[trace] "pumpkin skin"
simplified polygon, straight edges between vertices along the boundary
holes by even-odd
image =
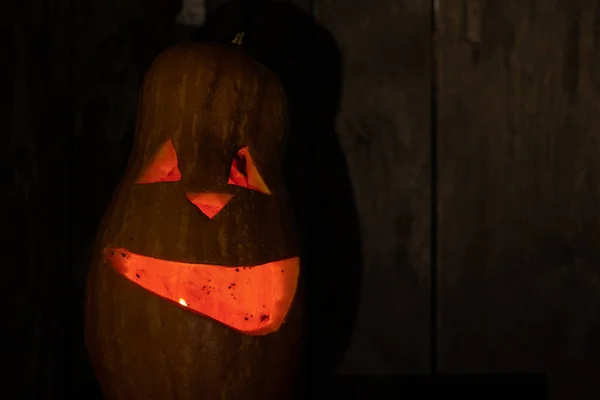
[[[258,265],[299,256],[299,245],[280,170],[282,147],[287,120],[285,95],[277,78],[238,48],[213,44],[192,44],[169,49],[156,59],[147,73],[140,97],[134,146],[125,175],[101,224],[88,277],[85,304],[85,336],[91,362],[106,399],[290,399],[301,354],[303,315],[303,295],[300,281],[284,323],[274,332],[263,335],[249,335],[161,298],[127,279],[107,262],[104,250],[125,248],[134,253],[156,259],[233,268],[245,265]],[[177,151],[180,180],[146,184],[135,183],[161,147],[169,139]],[[233,156],[243,147],[248,147],[270,194],[228,184]],[[212,220],[200,212],[185,194],[195,192],[228,193],[231,198]]]

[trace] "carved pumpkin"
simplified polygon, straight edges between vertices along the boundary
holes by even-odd
[[[140,98],[136,137],[128,168],[102,223],[88,279],[86,298],[86,341],[94,369],[106,399],[287,399],[297,367],[302,329],[299,281],[299,249],[279,167],[282,155],[282,142],[287,122],[284,93],[276,77],[237,48],[217,45],[199,44],[175,47],[158,56],[147,73]]]

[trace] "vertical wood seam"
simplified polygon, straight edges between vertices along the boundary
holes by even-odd
[[[438,297],[437,284],[438,280],[437,255],[437,210],[438,206],[437,185],[437,119],[436,72],[437,68],[436,57],[436,47],[435,43],[436,35],[437,9],[439,5],[438,0],[431,0],[430,5],[430,76],[430,155],[430,242],[429,248],[430,252],[430,354],[430,371],[433,376],[437,375],[438,369],[437,364],[438,359],[437,334]]]

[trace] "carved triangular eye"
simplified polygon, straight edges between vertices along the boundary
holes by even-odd
[[[141,184],[145,184],[161,182],[170,182],[179,181],[181,178],[181,174],[178,168],[177,155],[175,149],[171,140],[169,139],[163,144],[143,171],[136,183]]]
[[[228,184],[235,185],[268,194],[272,194],[271,193],[257,169],[255,164],[249,152],[248,147],[244,147],[238,151],[232,162]]]

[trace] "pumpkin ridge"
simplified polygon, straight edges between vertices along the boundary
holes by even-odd
[[[195,44],[172,48],[157,57],[145,76],[139,103],[135,138],[129,164],[100,226],[88,277],[85,300],[85,334],[90,358],[106,399],[255,399],[287,399],[300,357],[304,302],[300,270],[299,245],[290,203],[277,165],[283,152],[281,139],[286,131],[285,94],[277,77],[239,49],[209,44]],[[208,294],[197,287],[205,271],[195,270],[170,274],[161,268],[165,260],[193,264],[209,264],[227,271],[213,275],[224,277],[239,274],[247,301],[239,306],[251,312],[236,330],[216,320],[184,308],[197,301],[207,301]],[[188,294],[175,304],[124,277],[122,273],[140,273],[104,264],[104,252],[107,248],[128,249],[133,253],[159,260],[154,269],[164,275],[169,287],[163,292],[174,299],[186,289]],[[173,140],[182,177],[179,182],[135,185],[144,164],[168,137]],[[248,146],[271,195],[227,185],[233,155],[243,146]],[[200,192],[224,193],[234,197],[215,219],[208,219],[186,195]],[[236,266],[262,265],[290,258],[297,259],[297,267],[271,268],[260,277],[235,271]],[[262,313],[261,299],[266,299],[264,306],[283,319],[277,329],[266,335],[253,325],[256,318],[272,328],[279,321],[270,313]],[[229,306],[236,303],[230,301],[212,305],[221,317],[233,319]],[[215,287],[229,295],[235,292],[221,282]]]

